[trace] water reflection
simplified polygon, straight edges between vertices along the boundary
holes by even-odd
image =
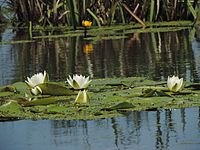
[[[26,43],[10,45],[0,45],[0,65],[1,69],[0,76],[0,84],[2,85],[25,79],[25,77],[46,69],[49,72],[51,80],[66,80],[67,76],[74,73],[89,75],[95,78],[115,77],[142,76],[156,80],[165,80],[168,75],[177,74],[183,77],[187,80],[195,81],[199,81],[200,77],[200,67],[199,56],[200,58],[199,42],[191,39],[190,31],[186,30],[181,30],[183,31],[156,33],[138,33],[130,34],[128,38],[117,40],[104,40],[95,42],[87,41],[82,37],[74,37],[54,39],[41,39],[32,43]],[[3,41],[22,39],[22,33],[14,35],[9,29],[1,34]],[[6,34],[9,30],[10,35]]]
[[[7,150],[13,150],[18,149],[23,150],[28,149],[30,150],[38,148],[42,150],[47,149],[52,150],[56,149],[60,150],[69,149],[83,149],[92,150],[107,149],[111,150],[118,149],[155,149],[159,150],[163,149],[178,150],[187,150],[185,149],[195,150],[199,148],[200,144],[200,130],[199,126],[200,118],[199,116],[200,112],[200,108],[186,108],[188,109],[166,110],[149,112],[145,111],[141,112],[133,112],[124,117],[105,119],[90,121],[68,121],[58,120],[52,121],[48,120],[44,121],[26,121],[4,122],[0,122],[0,130],[1,128],[0,137],[1,137],[0,144],[0,149]]]
[[[196,65],[195,66],[195,70],[194,74],[196,74],[196,78],[197,78],[199,82],[200,80],[200,70],[199,72],[200,68],[200,42],[195,39],[194,39],[192,43],[192,48],[194,56],[194,60],[193,60]]]

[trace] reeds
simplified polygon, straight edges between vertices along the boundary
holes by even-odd
[[[81,25],[81,20],[86,19],[93,21],[93,25],[97,25],[99,26],[104,25],[119,24],[123,24],[131,22],[138,22],[142,23],[147,21],[152,22],[163,21],[186,20],[192,20],[196,18],[196,9],[198,4],[198,0],[175,0],[171,1],[165,0],[122,0],[80,0],[51,0],[53,1],[45,0],[7,0],[7,4],[15,14],[14,20],[18,22],[18,24],[23,25],[28,25],[31,20],[33,25],[47,26],[64,25],[73,26],[75,30],[76,27]]]

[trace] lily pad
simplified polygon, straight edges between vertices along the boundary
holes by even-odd
[[[42,94],[47,95],[57,96],[68,95],[72,95],[76,94],[73,90],[69,89],[66,88],[68,87],[66,87],[54,82],[49,82],[45,83],[38,85],[42,90]]]
[[[183,88],[180,93],[175,93],[169,92],[165,82],[158,82],[139,77],[130,77],[128,78],[117,78],[97,79],[93,79],[87,90],[87,93],[90,99],[90,102],[83,104],[76,104],[75,102],[78,92],[70,89],[66,86],[64,82],[50,82],[43,84],[39,85],[42,90],[44,95],[34,96],[32,95],[27,97],[26,95],[30,94],[30,90],[28,86],[23,82],[18,82],[11,85],[15,87],[17,92],[0,92],[1,97],[0,98],[0,120],[10,119],[14,118],[27,119],[60,119],[64,120],[81,119],[85,120],[88,119],[95,119],[119,116],[123,115],[122,111],[123,112],[137,111],[146,110],[154,110],[165,109],[182,108],[200,106],[200,90],[193,90],[193,88]],[[28,101],[30,97],[32,101]]]
[[[192,88],[196,90],[200,90],[200,83],[195,83],[191,84],[185,87],[186,88]]]
[[[9,97],[15,94],[12,92],[0,92],[0,98],[5,97]]]
[[[146,89],[141,92],[143,93],[142,96],[145,97],[155,97],[168,96],[170,97],[171,96],[162,91],[160,91],[156,89]]]
[[[23,109],[24,108],[15,101],[13,100],[10,101],[0,106],[0,118],[2,118],[2,120],[7,120],[8,118],[12,120],[13,119],[18,119],[22,117],[20,117],[23,113],[24,115]]]
[[[17,92],[24,95],[26,93],[30,93],[30,91],[26,83],[24,82],[17,82],[11,85],[14,86],[16,88]]]
[[[16,93],[17,91],[16,87],[11,85],[9,85],[2,87],[0,90],[0,92],[12,92]]]
[[[68,104],[70,100],[65,97],[51,97],[47,98],[43,98],[30,101],[27,101],[23,103],[24,106],[28,106],[43,105],[54,104],[60,102],[68,102]]]
[[[126,109],[132,108],[135,106],[131,103],[127,102],[122,102],[120,103],[115,105],[108,108],[104,108],[103,110],[107,110],[108,111],[113,110]]]

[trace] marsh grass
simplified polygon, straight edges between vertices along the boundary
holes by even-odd
[[[161,22],[155,23],[147,22],[145,23],[146,27],[147,28],[143,29],[141,24],[130,24],[126,25],[122,24],[118,25],[106,26],[99,27],[95,26],[88,28],[87,33],[88,37],[84,38],[86,40],[90,40],[94,43],[97,41],[113,39],[122,39],[127,38],[128,34],[139,33],[145,33],[152,32],[150,33],[160,32],[177,31],[187,29],[191,29],[193,25],[193,21],[172,21],[168,22]],[[84,28],[82,27],[77,27],[75,31],[72,26],[55,26],[39,27],[41,26],[32,27],[30,22],[30,25],[29,30],[27,34],[27,36],[29,32],[29,41],[27,37],[23,38],[25,39],[10,41],[1,41],[0,44],[13,44],[26,43],[30,43],[43,39],[56,39],[70,37],[84,37]]]
[[[7,0],[7,8],[15,14],[13,19],[13,23],[17,26],[28,26],[30,21],[32,22],[33,26],[37,25],[44,26],[52,26],[63,25],[72,26],[75,30],[77,26],[81,26],[81,20],[86,19],[93,21],[93,25],[98,25],[99,27],[103,25],[120,24],[126,24],[132,22],[155,22],[164,21],[187,20],[194,20],[197,16],[198,0],[176,0],[172,1],[162,0],[146,0],[142,1],[138,0],[124,0],[126,1],[118,0],[90,0],[86,1],[70,0],[54,0],[50,1],[46,0]]]

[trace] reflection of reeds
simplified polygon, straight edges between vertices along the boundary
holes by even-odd
[[[146,0],[142,1],[138,0],[124,0],[126,1],[118,0],[92,0],[88,1],[68,0],[54,0],[50,1],[46,0],[8,0],[7,4],[15,13],[15,19],[19,22],[27,25],[31,21],[35,25],[44,25],[42,26],[51,25],[58,25],[58,24],[74,26],[75,29],[77,25],[79,26],[82,19],[90,19],[94,21],[94,25],[97,23],[98,26],[102,25],[106,25],[116,23],[128,23],[131,21],[138,21],[137,17],[142,21],[164,21],[181,20],[192,19],[196,18],[196,13],[195,9],[197,6],[197,0],[192,1],[188,0],[183,1],[177,0],[172,1],[162,0],[161,1],[157,0]],[[131,11],[126,11],[128,7]],[[136,17],[132,18],[133,14]]]
[[[88,41],[84,41],[82,37],[71,37],[52,39],[41,39],[36,42],[30,43],[16,44],[13,49],[18,52],[16,60],[20,61],[16,63],[19,67],[20,73],[32,71],[32,73],[37,72],[43,69],[49,70],[50,75],[53,75],[52,79],[56,79],[67,78],[67,75],[75,73],[88,75],[98,77],[133,76],[144,76],[152,79],[161,80],[172,74],[178,74],[185,78],[185,75],[197,78],[194,73],[196,60],[193,55],[189,36],[187,31],[175,31],[177,32],[157,33],[134,33],[133,36],[128,38],[115,40],[101,40],[94,43]],[[16,39],[22,38],[22,32]],[[191,75],[187,74],[191,72]]]

